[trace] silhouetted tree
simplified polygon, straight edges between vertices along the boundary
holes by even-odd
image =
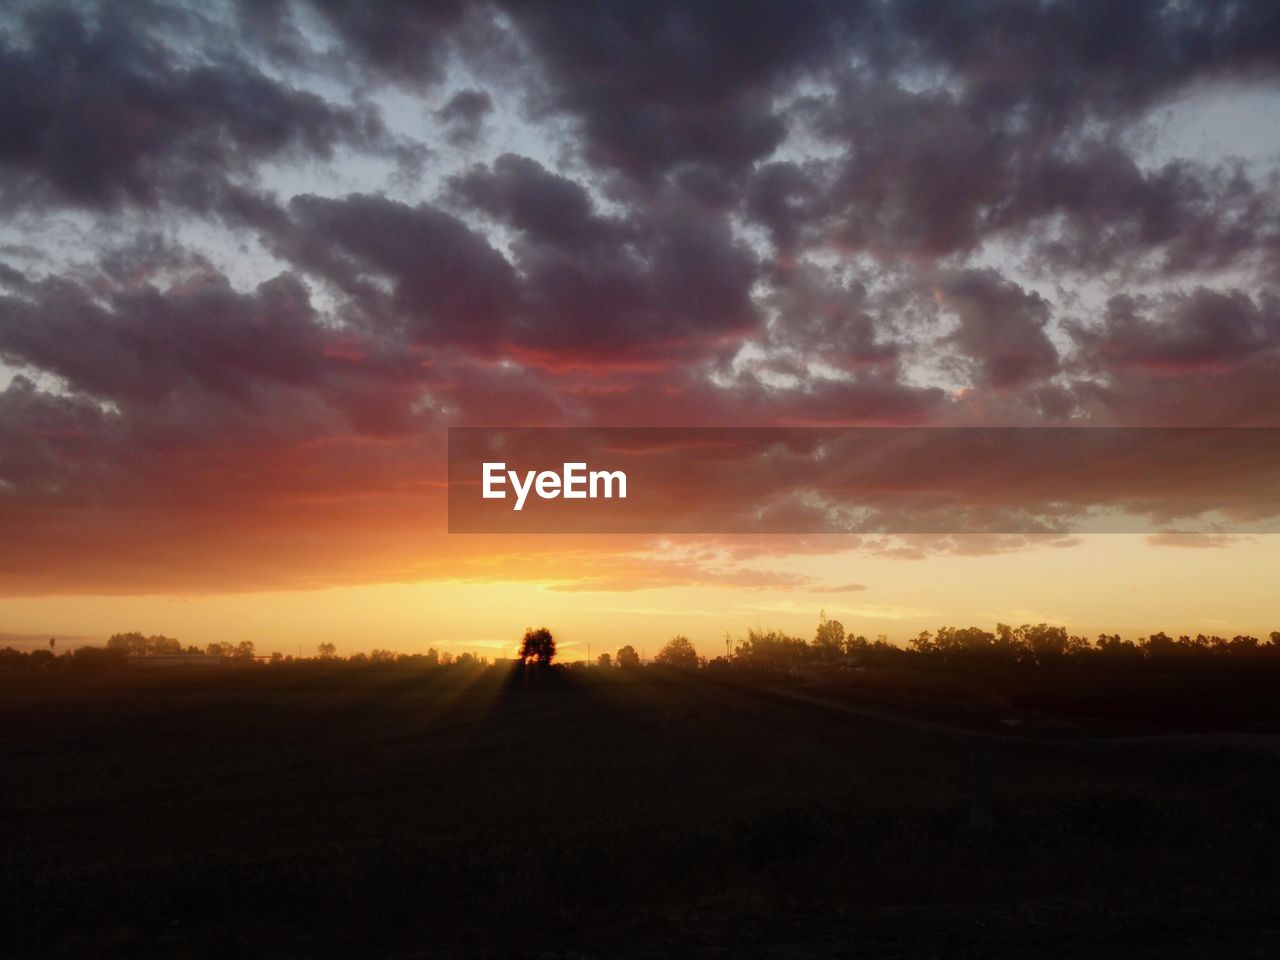
[[[934,638],[934,648],[945,656],[987,654],[992,652],[996,644],[996,635],[976,627],[960,628],[940,627]]]
[[[1247,635],[1238,635],[1233,637],[1227,646],[1228,653],[1237,654],[1255,654],[1262,648],[1259,639],[1255,637]]]
[[[145,655],[182,653],[182,647],[178,640],[161,635],[153,635],[148,637],[137,631],[114,634],[107,640],[107,649],[120,653],[137,656]]]
[[[182,645],[177,639],[160,635],[154,635],[148,638],[151,653],[158,654],[178,654],[182,653]]]
[[[1123,639],[1120,635],[1099,634],[1096,643],[1098,654],[1108,662],[1113,663],[1125,661],[1132,662],[1140,661],[1143,653],[1133,641]]]
[[[1068,650],[1068,635],[1065,628],[1052,626],[1042,623],[1037,625],[1023,625],[1014,632],[1014,639],[1019,651],[1024,649],[1030,661],[1040,666],[1060,664]]]
[[[151,647],[147,639],[141,632],[133,631],[132,632],[112,634],[107,641],[106,649],[127,655],[144,655],[151,652]]]
[[[684,668],[697,668],[699,662],[696,650],[688,638],[682,635],[677,635],[670,640],[658,653],[655,657],[655,662],[663,665]]]
[[[844,626],[839,620],[828,620],[822,610],[813,643],[814,650],[819,658],[827,662],[832,662],[839,658],[844,651],[846,636]]]
[[[318,645],[318,651],[320,659],[334,659],[336,655],[336,645],[331,642],[326,642]]]
[[[635,668],[640,666],[640,658],[638,654],[631,645],[627,645],[617,651],[616,658],[619,667],[624,668]]]
[[[55,664],[56,658],[53,652],[49,650],[39,649],[31,651],[28,657],[28,663],[31,668],[43,668],[51,666]]]
[[[736,657],[757,665],[777,667],[792,666],[805,661],[810,653],[810,648],[803,639],[789,636],[782,632],[771,630],[766,632],[750,629],[746,639],[740,642],[737,649]]]
[[[548,666],[552,661],[556,652],[556,645],[552,634],[544,627],[536,629],[528,628],[523,636],[519,657],[521,661],[527,663],[531,660],[541,666]]]
[[[1139,645],[1149,658],[1160,658],[1172,656],[1178,652],[1177,642],[1163,632],[1158,632],[1145,639],[1139,641]]]
[[[857,635],[847,634],[844,645],[844,654],[860,659],[870,645],[868,639],[863,635]]]
[[[612,666],[612,659],[608,653],[602,653],[597,658],[597,666],[607,668]]]
[[[908,642],[911,648],[919,653],[926,654],[937,652],[937,647],[934,642],[933,635],[927,630],[919,633],[916,637],[910,638]]]

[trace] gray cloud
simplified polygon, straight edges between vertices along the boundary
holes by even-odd
[[[1227,83],[1275,91],[1280,83],[1280,9],[1273,2],[989,3],[620,3],[237,3],[228,8],[175,2],[33,4],[0,16],[0,204],[8,214],[0,249],[0,356],[12,381],[0,399],[0,517],[13,524],[13,490],[40,497],[43,508],[180,493],[228,503],[252,490],[288,497],[363,491],[362,466],[394,490],[397,468],[422,467],[442,426],[455,423],[948,424],[1280,424],[1280,174],[1274,161],[1160,156],[1147,149],[1157,113],[1193,91],[1220,106]]]
[[[0,40],[0,124],[6,132],[0,143],[0,198],[10,205],[28,202],[47,192],[63,202],[100,208],[125,203],[154,205],[185,182],[253,173],[254,165],[275,157],[299,154],[328,160],[341,143],[384,144],[386,132],[375,111],[332,104],[314,92],[295,89],[271,78],[235,54],[220,52],[207,59],[189,59],[147,32],[141,6],[133,20],[126,7],[112,5],[87,18],[71,7],[31,8],[18,31]],[[200,29],[195,14],[172,12],[189,29]]]

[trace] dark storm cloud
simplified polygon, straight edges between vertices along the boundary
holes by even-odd
[[[1280,4],[1259,2],[835,2],[359,3],[349,0],[205,5],[175,2],[33,4],[0,15],[0,202],[10,214],[0,258],[0,359],[19,373],[0,400],[0,522],[25,530],[9,498],[18,488],[48,504],[184,498],[218,505],[205,519],[216,532],[239,498],[272,499],[299,528],[317,517],[298,504],[355,500],[439,471],[438,428],[459,423],[712,425],[1009,423],[1280,424],[1280,197],[1274,160],[1172,157],[1149,150],[1156,113],[1191,92],[1221,106],[1226,82],[1275,90],[1280,79]],[[43,537],[54,557],[77,529],[119,550],[134,526],[103,515],[100,527],[69,521]]]
[[[451,186],[456,198],[520,230],[535,242],[571,249],[611,242],[618,243],[627,240],[625,225],[596,215],[593,202],[584,186],[573,180],[549,172],[533,159],[512,154],[502,154],[490,165],[479,165],[452,179]]]
[[[904,302],[900,296],[881,297],[874,295],[861,279],[846,280],[810,266],[777,271],[771,278],[773,293],[765,302],[780,320],[771,327],[770,352],[794,356],[796,360],[819,359],[825,364],[844,370],[873,368],[895,370],[902,353],[900,346],[891,338],[890,315],[901,316]]]
[[[53,280],[37,286],[31,299],[0,299],[0,357],[59,375],[74,389],[109,400],[159,402],[189,382],[229,393],[242,393],[258,380],[275,380],[302,385],[317,381],[322,335],[304,288],[294,279],[285,275],[260,286],[254,294],[237,294],[221,276],[214,276],[185,290],[164,292],[152,287],[114,292],[105,306],[82,287]]]
[[[560,350],[608,361],[608,351],[620,349],[636,355],[674,359],[680,354],[697,356],[721,338],[746,334],[759,322],[749,293],[756,274],[755,256],[735,239],[723,216],[691,210],[675,197],[658,198],[640,222],[633,224],[638,234],[630,243],[608,243],[570,251],[531,238],[515,247],[516,261],[525,274],[531,327],[522,342],[537,350]]]
[[[1188,294],[1167,296],[1156,301],[1125,295],[1113,297],[1100,324],[1092,326],[1074,325],[1069,329],[1083,349],[1082,360],[1094,368],[1118,373],[1135,368],[1144,372],[1174,376],[1185,373],[1231,371],[1259,359],[1280,360],[1280,300],[1271,294],[1258,302],[1240,290],[1221,292],[1200,287]]]
[[[467,89],[454,94],[435,114],[436,118],[446,125],[450,142],[458,146],[470,146],[481,139],[484,117],[493,111],[492,99],[486,91],[471,89]]]
[[[795,252],[803,231],[811,220],[824,214],[821,164],[818,171],[809,174],[801,165],[791,162],[773,162],[759,165],[744,191],[745,212],[767,230],[780,258],[789,260]]]
[[[645,208],[632,207],[628,217],[610,218],[597,215],[590,195],[580,183],[552,173],[530,159],[506,153],[489,166],[477,166],[450,181],[453,195],[520,233],[511,250],[523,280],[523,320],[511,333],[512,344],[540,353],[555,352],[609,363],[611,352],[620,349],[633,356],[668,351],[672,345],[694,346],[729,334],[747,332],[759,322],[749,294],[757,272],[755,255],[734,238],[725,218],[717,212],[698,209],[674,186],[651,198]]]
[[[0,194],[8,204],[29,200],[47,189],[69,203],[100,207],[126,202],[153,204],[182,181],[248,173],[261,161],[290,154],[330,158],[336,145],[348,142],[377,143],[386,136],[376,112],[333,105],[316,94],[284,86],[232,54],[191,62],[146,32],[143,5],[131,19],[128,6],[104,6],[94,18],[82,17],[71,7],[32,8],[22,21],[22,29],[0,40],[0,130]]]
[[[709,185],[719,177],[738,178],[772,153],[795,126],[787,95],[800,82],[841,91],[820,123],[827,134],[861,143],[841,182],[883,219],[888,241],[912,241],[912,229],[929,233],[939,250],[965,244],[974,228],[973,206],[991,194],[974,176],[985,169],[1002,186],[1014,152],[1022,166],[1045,143],[1090,119],[1128,115],[1196,79],[1251,75],[1276,69],[1280,15],[1266,2],[1202,6],[1138,1],[1128,4],[937,4],[595,3],[566,12],[565,4],[512,4],[504,12],[529,59],[524,68],[530,107],[571,117],[582,137],[577,147],[596,165],[648,181],[673,171]],[[380,135],[376,112],[341,107],[270,78],[222,45],[198,58],[183,57],[147,30],[151,7],[89,6],[90,17],[78,7],[34,8],[3,49],[10,164],[83,202],[102,203],[121,194],[150,198],[167,164],[207,175],[212,165],[239,168],[291,149],[326,157],[336,143],[370,142]],[[483,63],[503,6],[479,3],[377,4],[316,0],[313,10],[342,46],[328,55],[304,47],[302,26],[283,4],[241,5],[241,40],[260,54],[289,66],[365,68],[372,76],[419,85],[442,82],[449,49]],[[486,108],[487,92],[457,91],[439,114],[465,139]],[[946,92],[909,93],[898,82],[922,70],[940,77]],[[168,19],[196,32],[208,25],[192,8],[162,7]],[[884,163],[901,165],[897,180],[881,183]]]
[[[833,98],[803,105],[820,136],[841,146],[842,154],[813,212],[821,216],[812,226],[832,236],[842,247],[870,251],[887,257],[918,253],[935,256],[971,248],[985,231],[994,212],[993,205],[1008,182],[1015,144],[999,127],[981,122],[950,92],[913,93],[891,84],[857,78],[843,82]]]
[[[1276,236],[1273,203],[1267,188],[1257,186],[1238,168],[1209,168],[1183,161],[1170,162],[1153,171],[1142,171],[1133,157],[1116,145],[1094,142],[1051,155],[1022,171],[991,226],[1011,232],[1031,225],[1034,247],[1048,266],[1098,273],[1137,262],[1151,253],[1158,254],[1158,269],[1167,275],[1182,271],[1226,268]],[[1034,229],[1056,216],[1058,232]]]
[[[768,228],[780,251],[788,254],[803,235],[889,256],[966,252],[991,233],[1045,226],[1038,248],[1053,260],[1090,269],[1163,246],[1168,269],[1222,265],[1242,252],[1259,226],[1257,188],[1239,175],[1178,162],[1155,170],[1142,170],[1118,138],[1117,125],[1133,120],[1154,103],[1200,80],[1247,79],[1274,73],[1280,63],[1280,16],[1266,3],[1201,6],[1139,2],[1132,4],[949,4],[829,5],[801,10],[773,5],[594,5],[590,17],[566,18],[523,5],[513,11],[546,72],[552,104],[581,123],[583,149],[597,165],[645,180],[670,172],[708,184],[731,184],[780,145],[785,132],[807,126],[846,152],[839,160],[807,170],[786,161],[758,168],[745,198],[747,212]],[[786,90],[799,79],[836,92],[804,96],[788,111]],[[1063,218],[1066,237],[1053,236],[1048,220]],[[938,84],[919,88],[918,76],[934,76]]]
[[[85,476],[105,474],[113,460],[112,439],[121,429],[120,419],[85,397],[61,396],[40,390],[27,378],[17,377],[0,394],[0,495],[31,497],[44,500],[79,502],[86,492],[82,482]]]
[[[805,69],[823,68],[848,38],[849,9],[862,4],[834,4],[804,8],[774,3],[631,3],[618,1],[588,4],[567,15],[565,6],[553,2],[512,4],[509,10],[545,71],[545,107],[566,112],[580,120],[586,153],[592,161],[640,179],[650,179],[676,167],[705,165],[736,174],[769,155],[785,138],[787,125],[771,103],[775,86]]]
[[[13,295],[0,297],[0,358],[12,366],[54,374],[75,397],[84,396],[108,405],[136,437],[187,434],[194,443],[206,439],[259,441],[265,436],[313,437],[355,429],[376,436],[405,433],[420,426],[412,408],[428,388],[428,378],[416,360],[391,344],[322,322],[304,285],[293,274],[281,274],[247,293],[236,291],[226,278],[181,249],[164,248],[172,274],[157,275],[137,269],[136,259],[157,247],[153,238],[145,237],[103,257],[101,271],[78,282],[62,279],[28,281]]]
[[[426,203],[413,206],[378,196],[354,194],[338,200],[309,195],[295,197],[289,206],[294,218],[284,252],[304,263],[357,299],[367,312],[399,326],[415,341],[437,344],[461,343],[488,351],[499,345],[515,311],[519,295],[515,273],[504,257],[484,238],[455,217]],[[379,278],[391,284],[389,294],[372,278]]]
[[[361,64],[394,81],[415,84],[437,81],[442,77],[448,50],[449,32],[462,18],[469,5],[463,0],[433,0],[429,3],[393,1],[370,3],[359,0],[313,0],[312,5],[320,12]]]
[[[1148,170],[1122,145],[1082,126],[1019,131],[1022,115],[990,118],[952,89],[912,91],[862,75],[844,81],[833,96],[805,98],[795,112],[820,139],[840,147],[840,158],[826,162],[761,164],[746,191],[746,212],[767,229],[781,256],[791,256],[799,245],[832,244],[843,250],[865,252],[887,261],[921,257],[938,258],[968,253],[989,239],[1027,241],[1043,267],[1095,272],[1131,264],[1154,252],[1160,254],[1164,271],[1222,267],[1275,234],[1274,205],[1266,185],[1257,185],[1236,165],[1207,166],[1179,160]]]
[[[943,306],[959,318],[959,327],[954,336],[955,344],[979,366],[977,381],[983,387],[1004,388],[1051,376],[1058,370],[1058,354],[1044,330],[1051,312],[1048,303],[1041,297],[1004,280],[991,270],[964,272],[945,278],[938,288]]]
[[[737,178],[771,154],[806,119],[849,150],[828,202],[816,210],[838,218],[852,241],[878,247],[944,252],[966,248],[1011,208],[1026,207],[1023,215],[1080,205],[1086,198],[1056,196],[1097,175],[1114,182],[1097,191],[1102,205],[1121,193],[1132,196],[1121,215],[1141,218],[1144,229],[1160,233],[1160,192],[1187,190],[1188,170],[1169,170],[1147,182],[1102,144],[1073,169],[1061,170],[1086,125],[1132,118],[1158,99],[1199,80],[1253,77],[1280,69],[1280,14],[1267,2],[1199,6],[1140,0],[1131,4],[1089,3],[839,3],[797,7],[773,3],[722,4],[602,3],[569,18],[560,4],[512,4],[510,12],[542,70],[546,104],[580,122],[583,149],[594,164],[645,180],[673,171]],[[753,205],[775,231],[795,217],[768,197],[806,202],[815,188],[785,168],[765,168]],[[797,82],[837,94],[801,96],[808,110],[787,107]],[[935,78],[937,87],[918,89],[920,76]]]
[[[1020,103],[1036,107],[1032,127],[1062,125],[1088,111],[1106,116],[1133,111],[1170,90],[1196,80],[1275,71],[1280,67],[1280,10],[1267,0],[1219,4],[1178,3],[1167,0],[1134,0],[1120,5],[1102,0],[1026,3],[962,2],[942,5],[920,0],[888,5],[892,34],[898,38],[900,56],[909,61],[942,64],[962,77],[976,106],[987,112],[1006,112]]]

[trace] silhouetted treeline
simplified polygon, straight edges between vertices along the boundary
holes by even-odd
[[[882,634],[874,640],[847,632],[841,622],[821,617],[812,642],[776,631],[749,631],[746,638],[735,643],[733,661],[783,669],[817,665],[864,667],[927,667],[978,668],[989,665],[1050,670],[1064,668],[1129,669],[1138,667],[1273,662],[1280,665],[1280,631],[1272,631],[1265,640],[1249,635],[1222,636],[1201,634],[1173,637],[1161,632],[1129,641],[1116,634],[1101,633],[1094,639],[1069,633],[1066,628],[1042,623],[1014,627],[999,623],[993,632],[977,627],[939,627],[936,632],[925,631],[910,639],[906,647],[891,644]]]
[[[1070,668],[1121,672],[1137,669],[1204,669],[1219,665],[1280,665],[1280,631],[1271,631],[1265,640],[1251,635],[1181,635],[1176,638],[1161,632],[1131,640],[1105,632],[1092,639],[1049,624],[996,625],[994,632],[977,627],[939,627],[936,632],[923,631],[902,647],[881,634],[873,640],[847,631],[842,622],[821,616],[812,641],[775,630],[749,630],[745,638],[726,638],[726,654],[709,659],[699,655],[690,639],[678,634],[665,644],[651,661],[655,667],[718,670],[740,668],[787,670],[816,667],[974,670],[999,668],[1050,671]],[[56,656],[53,647],[25,652],[6,647],[0,650],[0,669],[108,669],[126,666],[129,662],[190,664],[205,663],[348,666],[400,665],[422,668],[451,667],[476,668],[490,665],[488,659],[469,652],[455,655],[430,649],[424,654],[406,654],[382,649],[340,656],[333,642],[319,644],[316,656],[257,655],[253,641],[210,643],[202,649],[165,636],[129,632],[112,635],[104,647],[84,646]],[[557,649],[549,630],[526,631],[518,663],[549,667]],[[646,666],[633,646],[625,645],[614,654],[602,653],[592,667],[635,671]],[[568,666],[584,670],[589,664],[578,662]]]
[[[749,630],[745,638],[728,639],[726,655],[709,659],[699,656],[687,637],[675,636],[654,659],[656,665],[690,668],[728,669],[745,667],[786,670],[814,667],[845,668],[900,668],[969,670],[993,668],[1048,670],[1071,669],[1123,670],[1273,663],[1280,667],[1280,631],[1272,631],[1266,640],[1253,636],[1182,635],[1174,638],[1159,632],[1130,641],[1116,634],[1100,634],[1093,640],[1044,623],[1014,627],[999,623],[993,632],[977,627],[941,627],[935,632],[923,631],[903,646],[892,643],[883,634],[872,640],[863,635],[847,632],[842,623],[821,616],[812,641],[775,630]],[[597,660],[597,666],[640,667],[640,659],[628,645],[611,658],[606,653]]]
[[[425,653],[406,654],[382,649],[339,656],[333,643],[323,643],[318,646],[316,655],[309,657],[286,655],[277,651],[265,656],[257,655],[254,641],[208,643],[204,648],[194,645],[183,645],[176,639],[160,635],[147,636],[135,631],[111,635],[104,646],[87,645],[56,655],[52,642],[49,649],[23,651],[8,647],[0,648],[0,670],[42,669],[103,670],[123,668],[136,661],[158,665],[172,662],[177,665],[206,664],[247,665],[251,664],[336,666],[401,665],[425,668],[444,667],[476,668],[489,665],[487,658],[468,652],[456,655],[431,648]]]

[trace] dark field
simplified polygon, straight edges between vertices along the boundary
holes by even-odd
[[[534,682],[489,670],[290,667],[125,676],[0,673],[1,956],[190,956],[873,957],[1280,956],[1280,737],[1269,731],[1280,714],[1271,680],[1254,676],[1045,677],[1007,682],[885,675],[780,676],[557,671]],[[995,820],[989,828],[970,825],[971,730],[991,735]]]

